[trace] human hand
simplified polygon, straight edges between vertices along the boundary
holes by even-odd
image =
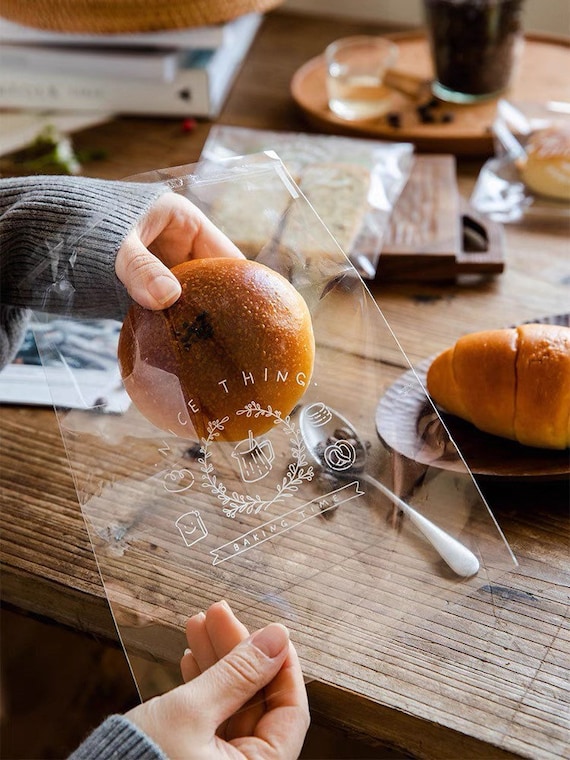
[[[189,259],[222,256],[244,258],[238,249],[200,210],[185,197],[173,192],[167,192],[160,196],[125,238],[118,252],[115,263],[115,270],[118,277],[125,286],[131,297],[143,307],[155,310],[166,308],[176,301],[181,292],[180,283],[168,269]]]
[[[209,759],[240,760],[251,758],[258,760],[295,760],[299,755],[309,723],[307,698],[300,666],[296,653],[283,626],[272,624],[249,636],[247,630],[232,613],[228,605],[223,602],[214,605],[206,612],[192,617],[187,626],[188,643],[194,648],[182,658],[181,669],[187,683],[130,711],[126,716],[156,742],[169,757],[187,760]]]
[[[249,630],[238,620],[225,600],[212,605],[205,613],[201,612],[189,619],[186,628],[186,635],[189,648],[181,661],[181,672],[185,682],[191,681],[224,657],[249,636]],[[267,710],[265,699],[262,693],[258,693],[236,713],[218,727],[217,734],[227,741],[235,738],[254,735],[256,726]],[[305,711],[308,725],[308,709],[305,688],[301,688],[299,706]],[[293,665],[299,670],[298,675],[302,678],[296,653],[293,649]],[[279,720],[287,720],[286,716],[280,715]],[[295,720],[296,716],[292,714],[289,719]]]

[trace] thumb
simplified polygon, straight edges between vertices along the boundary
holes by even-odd
[[[192,697],[195,704],[200,706],[202,714],[214,733],[221,723],[233,715],[251,698],[268,684],[277,675],[289,652],[289,635],[287,629],[280,624],[272,623],[239,644],[227,655],[205,671],[196,679],[190,683],[194,688]]]
[[[115,270],[118,277],[125,286],[131,297],[143,307],[155,310],[165,308],[175,302],[181,293],[181,287],[179,281],[161,261],[147,249],[140,239],[136,231],[132,230],[124,240],[117,255],[115,263]]]

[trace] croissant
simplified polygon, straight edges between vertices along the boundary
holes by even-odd
[[[501,329],[467,334],[433,360],[427,372],[427,389],[434,402],[445,410],[470,422],[482,431],[513,440],[525,445],[544,448],[565,449],[570,445],[570,328],[556,325],[528,324],[510,329]]]

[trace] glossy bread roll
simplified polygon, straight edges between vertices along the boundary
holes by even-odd
[[[210,423],[218,422],[215,439],[234,441],[264,433],[275,425],[275,412],[287,416],[306,390],[312,373],[315,349],[310,312],[304,300],[287,279],[262,264],[241,258],[195,259],[171,269],[182,284],[182,294],[174,305],[162,311],[149,311],[135,304],[130,309],[121,331],[118,349],[119,365],[126,390],[139,411],[158,427],[185,438],[204,438],[212,433]],[[253,403],[257,407],[248,413]]]
[[[470,422],[482,431],[517,441],[521,444],[543,448],[564,449],[570,445],[570,328],[556,325],[530,324],[511,329],[494,330],[469,334],[459,339],[455,345],[442,353],[432,362],[427,375],[427,389],[433,400],[445,410]]]
[[[531,135],[526,146],[526,156],[518,162],[519,168],[523,181],[531,191],[543,196],[559,200],[570,201],[570,124],[562,124],[538,130]]]

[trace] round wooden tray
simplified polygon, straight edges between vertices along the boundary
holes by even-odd
[[[441,104],[439,111],[452,113],[453,119],[450,123],[423,124],[419,121],[416,109],[418,101],[393,90],[391,96],[391,110],[401,114],[401,127],[391,127],[384,118],[369,121],[347,122],[336,116],[328,109],[326,89],[326,67],[323,55],[310,60],[297,71],[291,82],[291,95],[312,124],[324,132],[370,137],[414,143],[419,151],[452,153],[459,155],[485,156],[494,153],[491,127],[495,116],[497,99],[471,105]],[[525,37],[522,59],[512,87],[502,96],[514,101],[544,102],[570,100],[567,73],[570,67],[569,51],[570,45],[568,38],[560,38],[547,35],[530,34]],[[387,35],[399,44],[398,70],[427,81],[433,76],[428,42],[424,33],[419,32]]]
[[[450,435],[469,468],[475,475],[496,478],[556,480],[570,475],[570,451],[550,450],[524,446],[512,441],[482,432],[466,421],[440,410],[441,420],[435,412],[422,387],[417,381],[416,375],[425,388],[426,374],[432,359],[430,358],[400,376],[381,398],[376,411],[376,427],[379,437],[387,447],[415,462],[454,472],[465,472],[465,466],[456,449],[449,441]]]

